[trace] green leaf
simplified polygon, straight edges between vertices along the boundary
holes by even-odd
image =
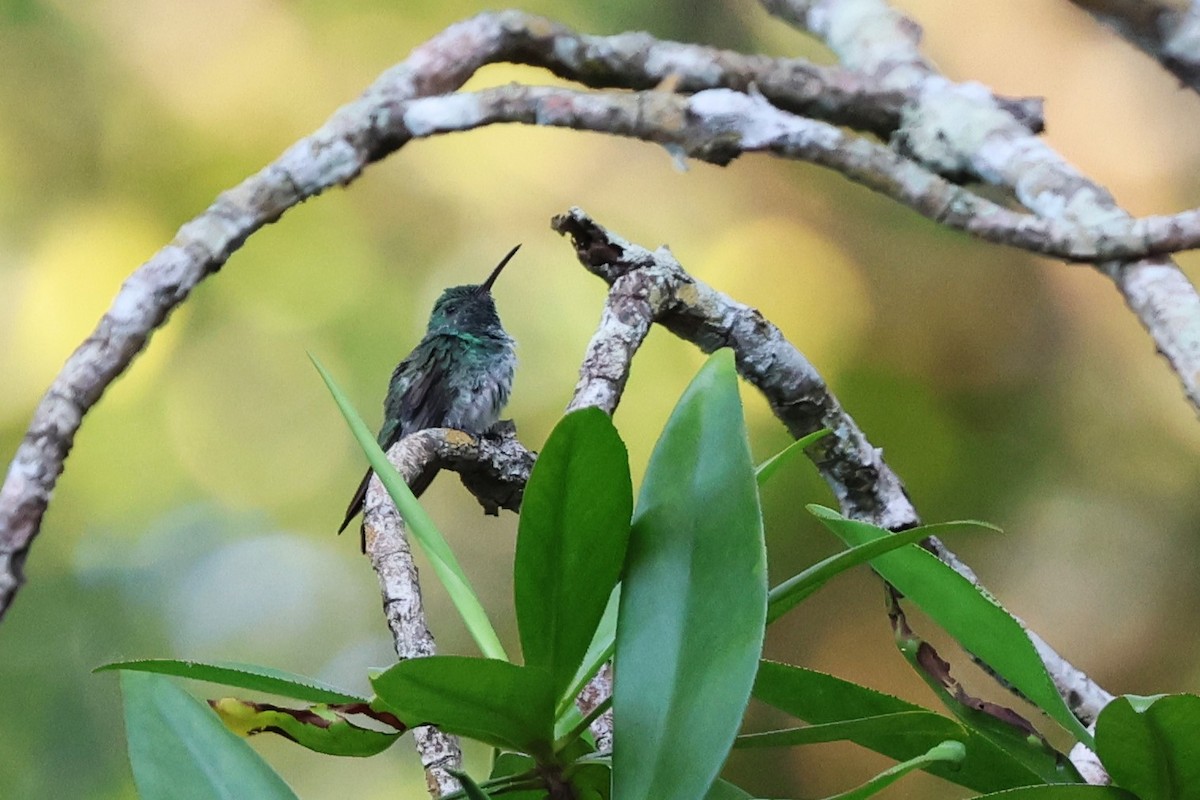
[[[129,755],[139,796],[143,800],[225,800],[235,797],[246,800],[295,800],[295,795],[287,785],[244,741],[224,727],[216,715],[166,678],[157,675],[128,671],[121,674]]]
[[[482,784],[495,794],[499,794],[504,800],[546,800],[547,792],[543,785],[537,778],[537,766],[532,758],[513,751],[494,751],[493,766],[488,780]]]
[[[850,741],[899,761],[917,757],[944,739],[960,739],[968,746],[965,762],[953,769],[941,763],[927,765],[925,770],[944,779],[980,792],[993,791],[1043,782],[1039,773],[993,744],[985,737],[971,730],[964,730],[951,719],[945,722],[959,729],[960,734],[953,735],[924,716],[933,712],[898,698],[816,671],[764,660],[760,665],[754,688],[756,698],[795,717],[813,724],[809,736],[820,736],[824,733],[844,733]],[[898,723],[901,714],[921,714],[911,718],[913,726],[897,725],[893,727],[865,721],[895,715]],[[829,724],[841,727],[826,729]]]
[[[966,650],[982,660],[1083,743],[1093,746],[1092,736],[1072,713],[1060,696],[1035,649],[1019,623],[993,599],[931,554],[919,548],[906,548],[874,558],[871,563],[875,570],[956,639]],[[809,510],[848,545],[853,546],[891,535],[887,530],[865,523],[847,519],[830,509],[810,504]]]
[[[1012,709],[971,696],[950,673],[950,665],[940,657],[936,650],[913,633],[902,610],[894,599],[889,598],[889,611],[898,646],[905,658],[951,712],[971,730],[1025,766],[1045,783],[1077,783],[1083,781],[1069,760],[1050,745],[1031,723]]]
[[[615,654],[613,786],[614,797],[693,800],[704,795],[718,774],[744,713],[762,645],[766,607],[765,552],[761,514],[731,351],[722,350],[711,357],[684,393],[654,449],[640,492],[621,591]]]
[[[958,741],[946,741],[934,746],[926,753],[891,767],[856,789],[830,797],[828,800],[863,800],[878,793],[901,777],[916,769],[923,768],[934,763],[946,763],[955,764],[961,762],[965,756],[965,747]]]
[[[914,544],[953,527],[983,528],[995,531],[1000,529],[987,523],[975,521],[956,521],[915,528],[863,543],[821,561],[770,590],[767,620],[769,625],[819,589],[834,576],[878,556],[909,544]]]
[[[975,800],[1140,800],[1134,795],[1117,787],[1089,785],[1042,785],[1017,788],[979,796]]]
[[[1147,698],[1132,696],[1118,697],[1105,707],[1097,719],[1096,734],[1097,753],[1115,783],[1135,793],[1143,800],[1169,800],[1200,797],[1200,697],[1188,693]]]
[[[449,768],[448,772],[461,783],[465,797],[469,800],[490,800],[489,795],[465,772]]]
[[[620,585],[613,589],[603,614],[597,626],[591,642],[569,687],[560,697],[555,716],[560,720],[574,705],[574,700],[600,669],[602,665],[612,658],[615,647],[616,629],[619,605]]]
[[[794,441],[781,451],[758,466],[755,471],[757,484],[761,487],[783,466],[798,454],[813,444],[831,433],[831,429],[823,428]]]
[[[952,720],[930,711],[917,710],[901,712],[773,731],[739,735],[734,746],[739,749],[802,745],[846,740],[855,741],[908,741],[924,743],[930,740],[943,741],[949,738],[966,739],[966,729]],[[923,744],[914,744],[912,749],[920,751]]]
[[[704,800],[753,800],[753,795],[749,794],[739,787],[722,779],[718,778],[714,783],[705,796]]]
[[[448,732],[465,736],[497,747],[525,752],[544,762],[552,756],[554,698],[548,675],[538,669],[513,665],[503,661],[455,656],[432,656],[402,661],[371,679],[379,700],[410,727],[429,722]]]
[[[628,543],[633,500],[627,452],[608,415],[598,408],[583,408],[564,417],[552,431],[536,461],[524,493],[515,554],[514,581],[515,609],[525,663],[548,672],[556,698],[562,698],[579,668],[620,575]]]
[[[509,660],[483,607],[448,544],[429,516],[420,505],[403,478],[391,464],[366,425],[327,371],[315,357],[309,354],[310,359],[320,374],[372,468],[381,480],[417,543],[429,558],[435,573],[445,588],[473,638],[485,656],[494,659]]]
[[[355,712],[345,708],[317,705],[304,709],[293,709],[233,698],[224,698],[216,701],[210,701],[210,705],[229,729],[244,736],[266,733],[276,733],[312,751],[330,755],[358,757],[374,756],[391,746],[405,730],[383,731],[360,727],[349,720],[345,714]]]
[[[368,703],[368,699],[325,684],[311,678],[267,667],[229,662],[202,662],[172,659],[141,659],[109,663],[96,668],[92,672],[117,670],[147,672],[168,675],[272,694],[312,703]]]
[[[572,765],[568,771],[569,783],[576,791],[576,797],[580,800],[608,800],[611,796],[611,765],[595,762],[586,762]]]

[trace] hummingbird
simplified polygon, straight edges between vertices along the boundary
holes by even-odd
[[[446,288],[433,307],[424,337],[393,371],[384,403],[384,420],[376,440],[385,451],[403,437],[418,430],[437,427],[455,428],[471,434],[482,434],[494,425],[510,394],[516,362],[515,343],[502,326],[491,291],[497,277],[521,246],[514,246],[481,284]],[[372,472],[368,469],[347,509],[339,534],[343,531],[361,510]],[[410,487],[416,497],[422,493],[437,474],[434,469],[418,477]]]

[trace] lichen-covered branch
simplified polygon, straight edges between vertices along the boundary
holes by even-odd
[[[1042,218],[1094,231],[1112,225],[1133,224],[1108,191],[1087,178],[1043,141],[1034,136],[991,99],[989,91],[977,84],[956,84],[937,73],[919,51],[921,27],[882,0],[760,0],[769,11],[824,40],[845,66],[871,76],[883,85],[917,96],[919,101],[908,109],[897,140],[908,154],[936,172],[970,176],[1011,191],[1022,204]],[[1112,281],[1179,378],[1193,407],[1200,410],[1200,293],[1171,259],[1143,257],[1168,251],[1146,251],[1140,254],[1098,253],[1095,266]],[[1194,225],[1181,219],[1166,224]]]
[[[646,337],[653,322],[659,298],[652,296],[656,289],[654,284],[645,280],[643,275],[631,273],[616,280],[611,284],[599,324],[587,347],[580,369],[580,376],[567,412],[591,406],[600,408],[611,416],[619,403],[629,376],[634,356]],[[593,677],[575,701],[585,719],[606,700],[612,696],[613,673],[610,661]],[[611,708],[594,719],[589,726],[599,752],[611,752],[613,739],[613,716]]]
[[[657,299],[651,296],[656,287],[648,282],[642,273],[631,273],[614,281],[608,294],[599,325],[588,345],[580,370],[580,377],[567,411],[594,406],[602,409],[611,416],[618,405],[628,378],[633,357],[647,335],[651,326]]]
[[[815,65],[802,59],[770,57],[658,39],[644,32],[628,32],[610,36],[582,35],[563,25],[518,10],[482,14],[448,29],[461,32],[457,40],[467,48],[463,59],[472,72],[488,62],[505,61],[543,67],[557,75],[593,88],[650,89],[665,81],[673,81],[676,91],[688,93],[720,87],[746,92],[752,85],[780,108],[887,138],[900,125],[902,109],[916,98],[879,86],[870,78],[848,69]],[[996,97],[996,101],[1036,133],[1043,129],[1041,99]]]
[[[518,442],[510,425],[494,435],[476,438],[459,431],[439,428],[420,431],[402,439],[389,450],[388,457],[407,482],[412,482],[432,465],[457,471],[489,514],[502,507],[517,511],[535,457]],[[435,641],[426,623],[417,570],[405,530],[405,523],[377,477],[372,478],[365,498],[363,516],[364,547],[379,580],[386,621],[392,634],[395,650],[400,660],[430,656],[436,652]],[[436,799],[461,788],[449,770],[460,769],[462,757],[457,739],[429,725],[413,729],[415,743],[424,767],[429,791]]]
[[[548,87],[511,85],[478,92],[419,99],[394,106],[388,119],[393,139],[402,141],[510,122],[602,132],[660,143],[692,157],[724,165],[745,152],[763,152],[822,165],[910,207],[930,219],[985,240],[1074,261],[1137,257],[1200,247],[1200,209],[1138,219],[1121,216],[1101,218],[1089,224],[1013,211],[965,188],[885,146],[820,121],[800,117],[777,108],[761,96],[722,89],[705,90],[690,96],[652,90],[618,95]]]
[[[733,348],[739,373],[766,397],[775,413],[796,438],[826,427],[833,432],[810,447],[808,453],[838,499],[844,515],[894,530],[919,525],[919,518],[900,481],[848,414],[843,410],[813,366],[773,325],[754,309],[732,299],[688,275],[665,246],[652,252],[604,229],[580,209],[574,208],[552,220],[553,229],[571,238],[581,264],[612,286],[640,272],[651,316],[657,322],[707,353],[724,346]],[[1113,696],[1056,653],[1046,642],[1026,628],[1056,685],[1076,715],[1086,723],[1092,720]],[[926,544],[949,565],[978,585],[975,574],[938,540],[931,538]]]
[[[1156,0],[1069,0],[1074,4],[1117,32],[1121,36],[1158,62],[1184,85],[1200,93],[1200,4],[1194,0],[1186,8]]]

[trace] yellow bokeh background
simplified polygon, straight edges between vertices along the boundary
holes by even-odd
[[[1007,531],[951,541],[1004,603],[1114,693],[1200,690],[1200,649],[1191,624],[1200,606],[1200,505],[1196,500],[1200,428],[1175,379],[1108,281],[1090,268],[1042,260],[942,230],[912,212],[818,168],[757,155],[681,171],[662,147],[610,137],[509,125],[411,143],[351,184],[308,202],[257,234],[186,301],[85,421],[27,565],[29,581],[0,628],[0,797],[133,798],[116,679],[89,671],[107,660],[151,656],[258,662],[365,691],[367,672],[392,658],[374,578],[353,537],[332,535],[364,464],[305,354],[317,355],[374,425],[391,368],[418,341],[431,303],[445,285],[478,282],[510,246],[524,244],[494,292],[505,324],[518,341],[520,365],[509,411],[527,445],[537,450],[569,399],[605,294],[547,223],[575,204],[624,237],[651,248],[666,244],[692,274],[764,313],[806,354],[898,472],[925,519],[983,518]],[[10,458],[43,391],[133,270],[223,190],[262,167],[432,34],[486,7],[477,3],[110,0],[16,0],[0,5],[0,427],[0,454]],[[1200,205],[1200,99],[1069,4],[1027,0],[987,4],[904,0],[897,4],[925,25],[925,52],[954,80],[978,80],[1005,94],[1045,97],[1048,142],[1140,215]],[[865,571],[842,577],[772,629],[767,653],[936,706],[893,648],[876,581]],[[697,5],[536,1],[523,7],[595,34],[644,29],[662,38],[831,61],[828,51],[744,0]],[[485,518],[452,476],[442,476],[425,497],[515,653],[510,567],[516,517]],[[370,760],[318,758],[279,740],[254,743],[302,796],[422,797],[420,768],[406,744]],[[862,782],[888,762],[846,744],[734,755],[726,773],[758,796],[826,796]],[[617,420],[639,480],[661,424],[704,357],[663,330],[654,330],[638,355]],[[763,493],[773,580],[781,580],[836,548],[802,506],[833,499],[807,463],[788,465]],[[763,459],[788,443],[762,399],[743,387],[754,453]],[[474,652],[440,588],[427,590],[429,621],[444,652]],[[925,623],[968,688],[999,702],[1013,702]],[[910,776],[881,795],[891,798],[964,798],[965,792],[931,777]],[[540,69],[493,64],[467,86],[560,82]],[[487,751],[469,749],[468,768],[486,770]],[[752,725],[783,721],[755,707]],[[1196,258],[1179,259],[1195,280]]]

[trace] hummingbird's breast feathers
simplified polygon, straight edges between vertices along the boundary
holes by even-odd
[[[501,328],[481,335],[469,334],[459,330],[427,334],[413,351],[394,371],[385,403],[385,423],[380,435],[380,444],[385,448],[408,433],[431,427],[452,427],[472,433],[483,433],[495,423],[510,394],[516,365],[515,342]]]

